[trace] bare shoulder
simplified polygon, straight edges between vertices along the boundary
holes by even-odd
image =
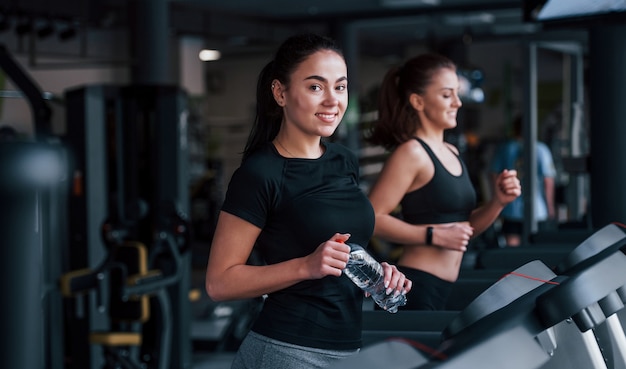
[[[406,170],[410,168],[418,169],[430,162],[428,155],[421,144],[417,140],[411,139],[399,145],[392,153],[389,158],[389,162],[391,162],[401,166]]]
[[[412,160],[419,159],[427,154],[422,145],[418,141],[414,139],[410,139],[399,145],[394,152],[394,154],[400,156],[404,157],[408,157]]]

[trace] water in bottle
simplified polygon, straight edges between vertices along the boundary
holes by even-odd
[[[390,313],[394,313],[398,311],[398,307],[406,304],[406,296],[402,294],[395,296],[393,292],[387,296],[384,284],[383,271],[382,267],[364,248],[359,245],[353,244],[347,244],[351,247],[350,258],[344,272],[356,285],[366,292],[368,292],[376,303],[382,308]]]

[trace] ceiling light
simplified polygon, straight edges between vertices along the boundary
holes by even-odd
[[[623,0],[605,0],[601,1],[581,0],[548,0],[544,5],[539,12],[537,19],[540,21],[544,21],[554,19],[564,19],[569,17],[574,18],[614,12],[621,12],[626,11],[626,2]]]
[[[221,57],[221,52],[217,50],[209,49],[204,49],[199,52],[199,56],[200,60],[205,61],[215,61],[220,59]]]

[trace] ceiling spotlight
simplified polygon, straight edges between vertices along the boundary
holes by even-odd
[[[208,49],[204,49],[199,52],[199,56],[200,60],[205,61],[215,61],[220,59],[221,57],[221,52],[217,50]]]

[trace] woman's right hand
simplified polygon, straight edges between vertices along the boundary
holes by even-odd
[[[307,256],[305,264],[311,279],[319,279],[329,275],[336,276],[341,276],[343,270],[346,266],[349,259],[350,247],[344,243],[349,239],[350,234],[342,234],[336,233],[333,237],[319,245],[313,253]]]
[[[433,245],[452,250],[464,252],[467,250],[467,246],[473,234],[473,229],[468,222],[456,222],[454,223],[449,223],[433,225]]]

